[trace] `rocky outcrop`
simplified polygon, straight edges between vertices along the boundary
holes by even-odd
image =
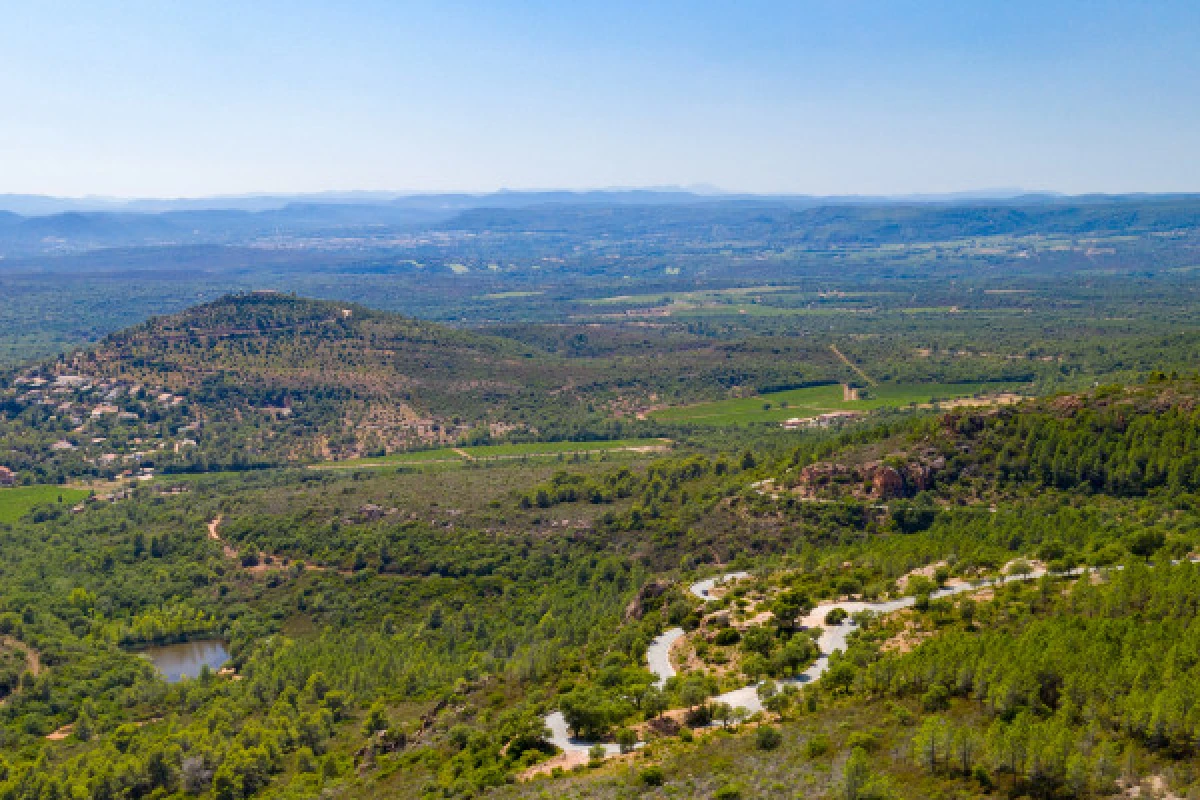
[[[874,498],[885,500],[904,496],[906,487],[904,479],[896,468],[882,464],[871,467],[867,474],[871,484],[871,493]]]
[[[933,487],[936,474],[946,466],[946,459],[940,456],[921,457],[907,463],[873,461],[857,465],[847,465],[830,462],[819,462],[805,466],[799,471],[793,491],[804,497],[831,497],[848,496],[863,499],[886,500],[910,496]]]
[[[641,619],[647,609],[648,601],[661,597],[670,587],[670,583],[666,581],[653,581],[643,586],[625,609],[625,620]]]

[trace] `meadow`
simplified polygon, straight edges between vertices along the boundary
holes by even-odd
[[[0,489],[0,523],[13,524],[36,506],[52,503],[74,504],[88,496],[89,492],[85,490],[45,485]]]
[[[959,384],[883,384],[862,391],[866,396],[858,400],[844,401],[844,390],[841,384],[830,384],[766,393],[749,397],[717,401],[657,410],[648,415],[659,421],[697,423],[709,425],[736,425],[757,422],[781,422],[794,418],[807,418],[834,411],[868,411],[886,408],[900,408],[972,396],[997,387],[979,383]]]
[[[672,444],[669,439],[628,439],[580,442],[570,441],[501,444],[448,448],[420,451],[400,452],[374,458],[352,459],[336,462],[327,462],[314,466],[318,468],[358,468],[378,466],[418,466],[436,464],[449,464],[460,465],[475,461],[484,461],[535,458],[556,458],[560,456],[582,454],[632,452],[646,452],[669,449]]]

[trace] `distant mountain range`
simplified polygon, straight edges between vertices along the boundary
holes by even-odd
[[[124,198],[92,196],[74,198],[26,194],[0,194],[0,210],[27,216],[42,216],[73,212],[126,212],[149,213],[226,210],[257,212],[283,209],[292,205],[326,206],[332,205],[375,206],[388,205],[428,211],[450,211],[484,207],[513,208],[550,204],[640,204],[653,205],[738,202],[781,204],[794,207],[851,203],[938,203],[1063,197],[1059,194],[1018,189],[990,189],[960,192],[881,196],[853,195],[833,196],[733,193],[712,189],[699,190],[667,187],[640,189],[551,190],[528,191],[506,190],[488,193],[420,193],[377,191],[337,191],[297,194],[228,195],[192,198]]]
[[[548,232],[558,235],[665,233],[682,237],[708,235],[716,225],[733,238],[770,234],[793,242],[922,240],[926,238],[1040,232],[1160,231],[1200,227],[1200,195],[1110,195],[1069,196],[996,191],[898,197],[829,197],[703,193],[666,189],[505,192],[486,194],[408,194],[356,192],[300,196],[264,196],[175,200],[64,199],[21,195],[0,195],[0,218],[0,257],[10,260],[115,248],[221,246],[285,247],[293,250],[382,247],[394,245],[394,237],[423,232]]]

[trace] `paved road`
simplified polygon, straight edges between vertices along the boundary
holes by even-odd
[[[588,753],[595,742],[589,742],[570,736],[567,724],[561,711],[555,711],[545,717],[546,726],[551,732],[550,741],[564,753]],[[619,746],[614,743],[603,743],[607,755],[613,755],[619,752]]]
[[[685,634],[681,628],[674,628],[665,632],[650,642],[647,651],[647,659],[650,671],[659,677],[656,684],[659,688],[663,687],[668,679],[677,673],[670,662],[669,653],[673,644]]]
[[[833,609],[840,608],[853,615],[865,610],[884,615],[915,605],[915,597],[908,596],[884,602],[849,601],[826,603],[817,606],[801,621],[804,628],[822,628],[817,643],[821,656],[802,674],[777,682],[783,684],[803,685],[817,680],[828,668],[830,652],[846,649],[848,636],[859,627],[848,619],[841,625],[825,627],[824,618]],[[681,628],[672,628],[652,640],[647,651],[649,668],[658,678],[659,687],[676,674],[668,658],[671,645],[685,633]],[[561,712],[555,712],[545,717],[547,726],[552,732],[551,741],[565,752],[587,752],[593,743],[569,737],[567,726]],[[753,713],[764,710],[757,693],[757,685],[750,685],[716,696],[713,700]],[[930,597],[939,598],[1011,581],[1037,579],[1046,573],[1043,569],[1036,569],[1024,576],[1009,576],[992,581],[965,582],[936,590]],[[689,588],[692,594],[703,599],[709,599],[711,590],[720,582],[749,577],[747,572],[735,572],[693,583]],[[609,755],[620,751],[615,744],[604,744]]]
[[[849,635],[859,627],[849,619],[837,626],[825,626],[824,618],[833,609],[841,609],[852,615],[866,610],[879,614],[887,614],[915,605],[915,597],[908,596],[889,601],[875,603],[860,601],[827,602],[817,606],[800,622],[804,628],[821,628],[821,633],[816,641],[821,655],[808,669],[796,676],[776,682],[782,684],[802,685],[815,681],[828,669],[829,655],[836,650],[846,650]],[[752,685],[716,696],[713,701],[727,703],[736,708],[744,708],[751,714],[764,709],[757,694],[757,685]],[[1009,576],[993,581],[965,582],[934,591],[930,596],[935,599],[1010,581],[1036,579],[1045,574],[1045,570],[1037,569],[1024,576]]]
[[[693,584],[689,587],[689,591],[695,596],[705,600],[711,599],[710,596],[711,590],[719,583],[723,584],[727,582],[739,580],[750,576],[748,572],[740,571],[727,573],[723,575],[699,581]]]

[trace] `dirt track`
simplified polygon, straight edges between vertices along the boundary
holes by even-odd
[[[871,386],[877,385],[877,382],[866,373],[839,350],[836,345],[831,344],[830,349],[843,363],[858,375]]]

